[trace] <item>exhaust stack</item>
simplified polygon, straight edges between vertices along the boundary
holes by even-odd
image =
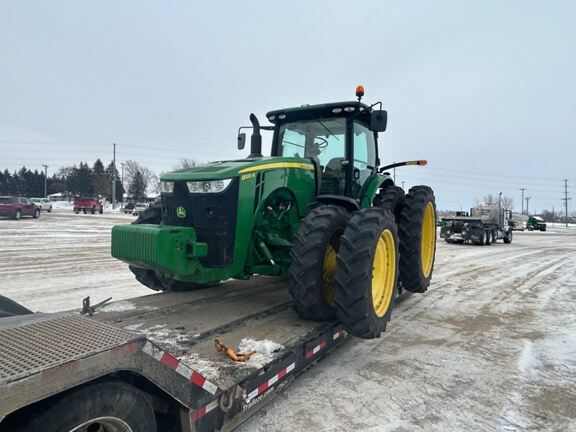
[[[256,116],[252,113],[250,116],[250,120],[252,124],[253,128],[253,132],[251,136],[251,153],[249,156],[250,158],[259,157],[263,157],[262,152],[262,137],[260,133],[260,125],[258,120]]]

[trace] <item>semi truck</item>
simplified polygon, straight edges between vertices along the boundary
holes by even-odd
[[[500,208],[498,205],[488,205],[480,202],[476,207],[470,209],[470,211],[467,216],[460,215],[441,218],[445,224],[441,227],[440,236],[448,243],[470,243],[483,246],[495,243],[501,238],[505,244],[511,243],[513,238],[513,223],[511,211]]]

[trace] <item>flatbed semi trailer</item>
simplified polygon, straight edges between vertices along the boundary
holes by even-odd
[[[157,431],[199,431],[232,430],[274,397],[278,389],[287,385],[305,370],[343,342],[349,336],[339,322],[319,323],[301,319],[293,309],[286,282],[279,282],[277,278],[257,277],[247,281],[230,281],[221,285],[195,291],[162,293],[111,303],[96,310],[92,316],[82,315],[78,311],[49,314],[38,313],[0,318],[0,431]],[[216,337],[230,347],[237,347],[248,338],[276,348],[273,352],[264,348],[245,362],[236,362],[216,350],[214,341]],[[72,428],[73,418],[83,418],[84,425]],[[401,293],[397,301],[407,296]]]

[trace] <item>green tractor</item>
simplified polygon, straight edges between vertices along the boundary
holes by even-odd
[[[319,321],[341,320],[351,334],[364,338],[378,338],[389,320],[399,286],[408,291],[421,293],[427,290],[432,275],[436,245],[436,211],[433,191],[428,186],[414,186],[407,194],[395,184],[386,170],[400,165],[425,165],[425,160],[381,166],[378,151],[378,134],[386,129],[387,111],[362,103],[363,89],[359,86],[356,101],[310,105],[272,111],[267,114],[270,126],[262,126],[252,113],[251,155],[245,159],[215,162],[166,174],[161,178],[161,202],[143,212],[133,225],[116,225],[112,231],[112,255],[128,264],[138,281],[150,288],[163,291],[186,290],[215,284],[231,278],[246,279],[253,275],[269,275],[289,278],[289,289],[295,309],[302,318]],[[273,131],[271,157],[261,155],[261,130]],[[246,134],[238,135],[238,149],[244,148]]]

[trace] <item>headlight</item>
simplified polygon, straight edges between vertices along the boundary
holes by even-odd
[[[190,193],[218,193],[224,191],[231,183],[232,179],[226,179],[222,180],[202,181],[198,181],[186,182],[187,186]]]
[[[174,182],[165,181],[161,181],[160,186],[161,192],[164,193],[172,193],[174,188]]]

